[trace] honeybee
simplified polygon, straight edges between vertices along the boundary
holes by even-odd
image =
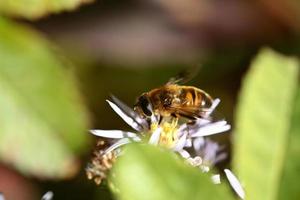
[[[202,90],[196,87],[192,86],[179,85],[178,82],[183,79],[171,79],[169,82],[161,87],[153,89],[148,92],[143,93],[138,99],[134,107],[135,111],[145,118],[150,117],[154,114],[155,116],[166,117],[171,116],[177,118],[182,117],[193,120],[205,117],[207,112],[209,111],[211,107],[213,102],[213,98],[209,94]]]

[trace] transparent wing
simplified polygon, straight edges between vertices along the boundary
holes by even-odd
[[[177,75],[169,79],[169,80],[166,84],[166,85],[175,84],[183,84],[193,79],[199,72],[201,68],[202,67],[190,67],[192,68],[187,68],[178,73]]]
[[[215,111],[211,111],[211,109],[195,107],[180,107],[173,106],[168,108],[176,116],[180,116],[188,119],[195,120],[199,118],[206,119],[210,121],[216,121],[223,120],[224,118],[224,116],[220,113],[214,110]]]

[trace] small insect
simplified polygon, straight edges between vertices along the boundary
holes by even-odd
[[[138,99],[134,107],[135,111],[139,113],[143,118],[151,117],[153,113],[154,115],[163,117],[167,117],[171,116],[176,118],[183,117],[189,119],[194,120],[198,118],[205,118],[206,114],[210,109],[212,105],[213,101],[212,97],[204,91],[196,87],[192,86],[179,85],[178,83],[185,79],[180,76],[177,78],[173,78],[167,83],[161,87],[153,89],[148,92],[143,93]]]

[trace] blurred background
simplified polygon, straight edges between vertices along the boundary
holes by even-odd
[[[218,110],[234,127],[233,115],[241,80],[248,68],[251,60],[260,48],[269,46],[285,54],[298,56],[300,45],[300,4],[295,0],[225,0],[221,1],[213,0],[187,0],[183,1],[175,0],[171,1],[155,0],[144,1],[138,0],[103,0],[80,6],[75,11],[48,15],[38,19],[31,20],[13,16],[13,19],[19,23],[25,24],[39,31],[59,49],[59,53],[71,61],[72,67],[78,80],[79,87],[90,114],[91,122],[91,128],[108,129],[130,129],[109,107],[105,101],[111,93],[129,105],[133,105],[136,99],[141,93],[162,85],[170,78],[186,68],[196,67],[200,68],[198,75],[187,84],[196,86],[206,91],[214,97],[218,97],[222,100]],[[97,186],[86,178],[84,168],[89,159],[93,146],[93,141],[81,159],[82,164],[78,174],[68,180],[52,181],[29,177],[25,177],[7,165],[0,164],[0,188],[8,200],[21,200],[38,199],[46,192],[50,190],[54,192],[54,199],[113,199],[106,185]],[[214,139],[226,145],[229,152],[231,136],[228,134]],[[229,158],[224,165],[229,165]]]

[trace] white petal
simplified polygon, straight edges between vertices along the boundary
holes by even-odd
[[[179,139],[176,144],[174,148],[173,147],[173,151],[178,151],[182,150],[186,143],[186,141],[187,133],[186,133],[180,138]]]
[[[209,108],[208,112],[205,113],[205,117],[207,117],[213,112],[220,102],[220,99],[216,98],[213,102],[211,107]]]
[[[225,121],[218,121],[220,122],[211,123],[198,129],[198,131],[197,131],[190,136],[193,137],[197,137],[202,136],[200,137],[207,136],[224,132],[230,130],[231,126]]]
[[[187,138],[186,140],[185,147],[190,148],[188,147],[192,147],[192,139],[191,138]]]
[[[120,100],[113,95],[111,95],[111,97],[113,101],[119,108],[130,117],[134,119],[135,119],[136,122],[141,125],[146,129],[148,125],[147,121],[146,120],[141,118],[135,111]]]
[[[225,169],[224,171],[229,182],[231,186],[240,198],[243,199],[245,198],[245,193],[243,189],[243,188],[240,183],[236,176],[228,169]]]
[[[196,121],[195,125],[193,126],[197,125],[195,126],[200,126],[200,127],[205,125],[211,123],[211,120],[202,118],[198,118]]]
[[[203,137],[198,137],[194,139],[193,142],[193,146],[196,152],[200,151],[200,149],[205,143],[205,141]]]
[[[180,128],[182,128],[182,131],[186,131],[191,135],[192,135],[196,132],[202,127],[210,123],[211,123],[211,121],[207,119],[198,118],[195,122],[195,123],[191,125],[185,125],[187,126],[180,125],[182,126],[178,129],[181,130]]]
[[[178,137],[181,137],[186,131],[187,133],[188,128],[187,123],[184,123],[181,125],[180,126],[178,129]]]
[[[135,133],[122,131],[120,130],[90,130],[90,132],[94,135],[101,137],[110,138],[118,139],[125,138],[133,138],[138,136]]]
[[[138,131],[142,131],[143,129],[143,127],[134,120],[133,119],[132,117],[127,114],[122,110],[115,104],[112,102],[108,100],[106,100],[114,111],[129,125],[134,129]]]
[[[41,200],[52,200],[52,199],[54,195],[52,191],[50,191],[46,192],[42,197]]]
[[[224,160],[228,157],[227,153],[223,152],[223,153],[218,154],[212,164],[214,165]],[[217,150],[220,151],[220,148]]]
[[[214,174],[216,175],[212,175],[211,178],[212,182],[215,184],[220,184],[221,183],[220,174]]]
[[[161,132],[161,127],[160,127],[156,129],[152,134],[149,140],[149,144],[157,145],[159,141]]]
[[[186,159],[191,157],[189,153],[185,150],[182,149],[182,150],[178,152],[182,157]]]
[[[213,102],[213,103],[210,109],[213,111],[214,111],[217,106],[218,106],[221,101],[219,98],[216,98]]]
[[[132,142],[131,141],[131,140],[127,138],[125,138],[118,140],[118,141],[106,149],[104,153],[105,153],[105,154],[110,152],[120,147],[121,146],[125,145]]]

